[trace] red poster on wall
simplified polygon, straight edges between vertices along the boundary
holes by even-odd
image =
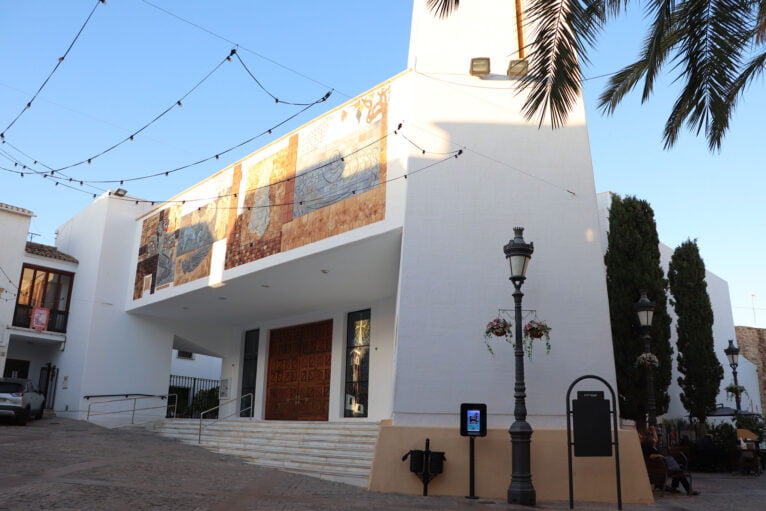
[[[30,328],[39,331],[47,330],[50,315],[50,311],[48,308],[38,307],[33,307],[31,314],[30,321]]]

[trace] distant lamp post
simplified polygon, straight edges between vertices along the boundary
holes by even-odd
[[[640,299],[635,305],[635,309],[638,316],[640,325],[642,329],[642,338],[644,345],[643,353],[647,354],[651,353],[650,343],[651,339],[649,332],[653,320],[653,316],[655,309],[655,303],[648,299],[646,294],[646,290],[642,290]],[[654,371],[652,365],[646,366],[646,387],[647,401],[648,423],[652,426],[656,426],[656,411],[654,391]]]
[[[737,375],[738,360],[740,351],[738,347],[733,344],[734,340],[729,340],[729,346],[724,351],[728,359],[730,367],[732,368],[734,384],[737,391],[734,393],[736,402],[736,410],[738,414],[741,409],[741,398],[739,390]]]
[[[532,483],[531,472],[531,438],[533,431],[526,419],[527,413],[525,402],[525,382],[522,337],[522,295],[521,288],[525,280],[525,274],[534,249],[533,243],[526,243],[523,238],[524,227],[514,227],[514,238],[504,248],[504,252],[509,262],[511,274],[510,279],[515,289],[513,295],[515,307],[515,377],[514,394],[515,402],[514,413],[515,421],[511,426],[509,430],[512,446],[512,478],[507,493],[508,503],[532,506],[536,505],[536,493]]]

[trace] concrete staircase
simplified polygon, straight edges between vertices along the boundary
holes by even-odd
[[[241,457],[249,463],[317,477],[367,488],[379,427],[379,423],[261,421],[246,419],[230,419],[217,422],[204,421],[201,445],[214,452]],[[166,419],[148,428],[164,436],[175,438],[190,444],[198,444],[199,420],[191,419]]]

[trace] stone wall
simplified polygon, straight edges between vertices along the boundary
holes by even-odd
[[[751,362],[756,365],[758,372],[759,387],[761,400],[762,403],[766,403],[766,329],[762,329],[742,326],[735,326],[737,342],[741,355]]]

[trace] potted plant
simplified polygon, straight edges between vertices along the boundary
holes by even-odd
[[[493,337],[503,337],[506,342],[511,342],[512,332],[512,327],[509,322],[502,318],[495,318],[486,325],[484,336],[484,341],[487,349],[494,357],[494,352],[490,344]]]
[[[636,367],[642,367],[647,368],[652,367],[656,368],[659,367],[659,360],[654,354],[650,353],[643,353],[637,357],[635,364]]]
[[[725,390],[727,394],[727,399],[729,400],[733,397],[740,397],[744,394],[747,394],[746,388],[741,385],[736,385],[732,383],[726,386]]]
[[[550,340],[550,331],[552,330],[544,320],[532,320],[525,325],[523,329],[524,346],[528,357],[531,358],[533,345],[533,340],[545,338],[546,354],[549,354],[551,349]]]
[[[500,337],[511,337],[511,324],[505,320],[501,318],[495,318],[487,324],[485,331],[485,338],[489,339],[493,336]]]

